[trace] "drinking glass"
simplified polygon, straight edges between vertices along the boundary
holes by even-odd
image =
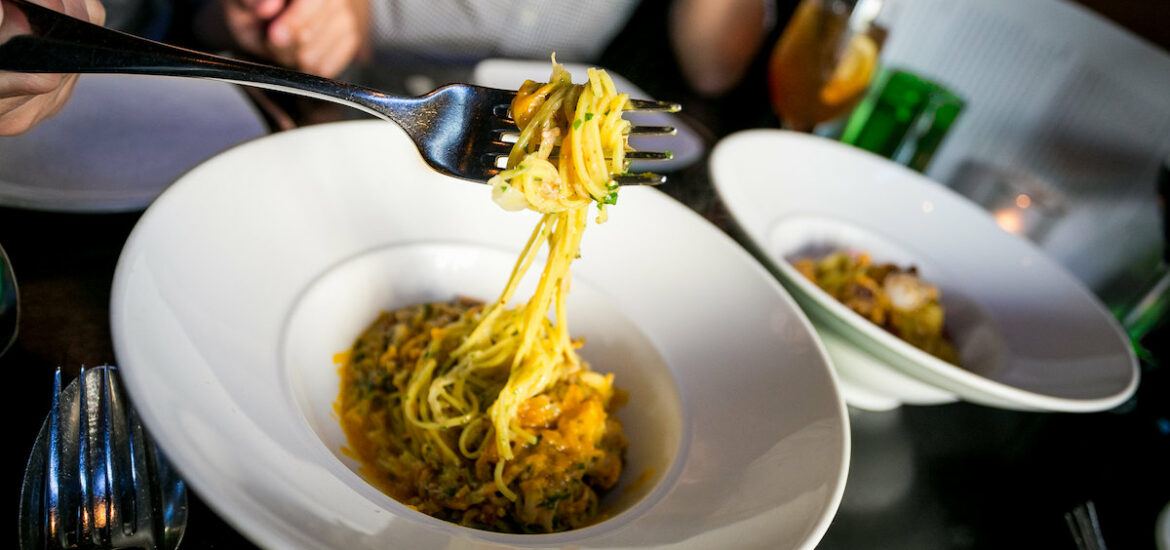
[[[809,132],[818,124],[834,119],[848,112],[864,94],[877,68],[879,55],[888,32],[883,12],[884,0],[802,0],[774,47],[769,64],[769,81],[772,104],[786,129]]]

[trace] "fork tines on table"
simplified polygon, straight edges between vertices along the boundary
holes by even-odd
[[[55,374],[52,404],[41,438],[30,459],[28,477],[41,474],[41,479],[25,479],[27,495],[21,498],[29,509],[22,511],[22,546],[41,548],[175,548],[186,520],[186,496],[184,484],[175,478],[126,399],[112,365],[87,370],[83,366],[77,380],[77,399],[72,399],[72,391],[62,392],[60,367]]]

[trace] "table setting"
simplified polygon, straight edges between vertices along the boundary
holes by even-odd
[[[520,58],[453,59],[401,52],[357,61],[335,79],[142,44],[31,6],[29,21],[45,40],[0,42],[0,69],[36,72],[82,71],[77,100],[28,134],[0,138],[0,360],[19,388],[16,453],[23,465],[9,473],[9,502],[19,502],[19,548],[1003,548],[1170,548],[1170,414],[1165,287],[1143,283],[1165,272],[1126,264],[1111,286],[1061,251],[1082,196],[1041,167],[1047,193],[1065,193],[1061,211],[1037,233],[1005,223],[997,208],[1031,214],[1032,194],[1014,191],[992,206],[945,171],[969,128],[989,111],[950,80],[921,78],[929,99],[905,122],[898,85],[915,86],[926,65],[892,70],[902,48],[895,38],[915,12],[912,3],[850,2],[845,15],[816,15],[809,0],[778,4],[777,22],[738,86],[720,98],[697,92],[670,61],[669,9],[645,2],[595,63],[564,63],[576,82],[597,66],[631,99],[628,168],[608,175],[612,194],[574,256],[572,289],[542,321],[573,326],[573,350],[621,388],[622,472],[586,526],[545,532],[502,532],[427,514],[374,481],[341,417],[348,349],[379,312],[465,297],[540,296],[545,280],[512,282],[521,265],[553,264],[554,235],[547,256],[520,249],[541,214],[504,211],[496,184],[511,146],[515,89],[548,79],[549,61]],[[803,70],[797,49],[817,47],[799,32],[815,17],[845,17],[845,55],[815,107],[801,115],[800,90],[775,83]],[[873,302],[901,310],[898,282],[913,288],[914,306],[940,315],[945,352],[901,333],[906,318],[873,311]],[[832,257],[871,269],[861,280],[830,288],[819,279]],[[113,54],[62,54],[102,42]],[[1159,267],[1170,244],[1162,240],[1151,254]],[[1170,188],[1170,156],[1156,185]],[[535,507],[558,511],[560,495]]]

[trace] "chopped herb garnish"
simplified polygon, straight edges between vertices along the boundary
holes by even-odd
[[[603,197],[601,201],[598,202],[611,205],[615,205],[617,200],[617,192],[611,192]]]
[[[574,130],[578,130],[582,124],[582,122],[580,119],[576,120],[575,120],[573,124],[573,128]]]
[[[586,113],[585,117],[585,121],[590,121],[593,117],[594,116],[593,113]]]
[[[557,493],[550,496],[541,502],[540,507],[550,510],[554,509],[556,507],[556,503],[561,500],[569,497],[569,493]]]

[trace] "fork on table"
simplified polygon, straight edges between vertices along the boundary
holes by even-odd
[[[412,139],[426,162],[436,171],[463,179],[484,182],[500,171],[499,159],[508,156],[511,146],[507,136],[519,133],[514,121],[507,117],[507,109],[517,92],[462,84],[447,85],[419,98],[398,97],[369,88],[271,66],[215,56],[159,43],[94,25],[22,0],[5,0],[25,14],[29,25],[28,34],[17,35],[0,45],[0,70],[34,73],[122,73],[204,78],[275,90],[341,103],[397,123]],[[626,174],[614,176],[619,185],[660,185],[666,178],[654,173]],[[675,112],[681,109],[676,103],[631,99],[629,110]],[[676,130],[671,126],[632,126],[630,135],[672,135]],[[669,152],[633,152],[626,154],[627,160],[667,160],[673,157]]]
[[[186,527],[187,498],[185,485],[158,450],[122,391],[115,367],[103,366],[89,369],[82,368],[77,380],[62,391],[60,369],[55,373],[52,405],[29,459],[22,490],[20,516],[20,545],[22,549],[121,549],[174,550],[179,544]]]

